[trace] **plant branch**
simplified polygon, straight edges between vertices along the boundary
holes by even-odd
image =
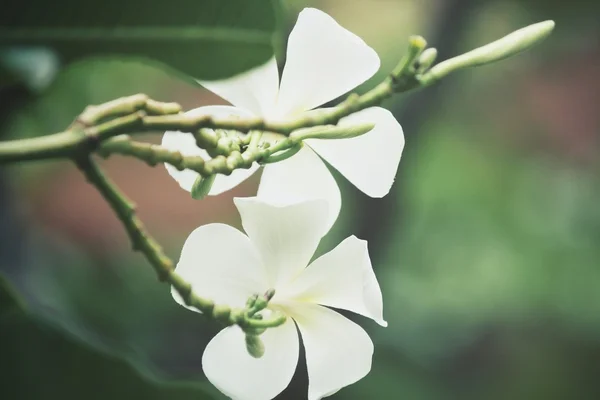
[[[155,271],[160,281],[169,283],[177,292],[186,304],[197,309],[207,316],[229,325],[237,324],[243,329],[250,329],[275,327],[284,323],[286,319],[283,315],[276,313],[269,319],[261,320],[256,319],[245,309],[232,309],[228,306],[214,304],[212,300],[201,297],[194,293],[191,285],[175,272],[174,263],[164,252],[160,245],[147,231],[144,225],[135,212],[135,206],[102,171],[95,161],[88,156],[75,159],[76,166],[82,171],[89,183],[94,186],[108,203],[125,228],[132,244],[133,250],[141,252],[146,258]]]
[[[236,152],[231,143],[220,143],[218,136],[206,129],[232,130],[244,133],[255,131],[271,132],[294,137],[294,132],[300,129],[338,124],[341,119],[355,112],[377,105],[392,95],[431,85],[454,71],[495,62],[523,51],[545,39],[554,28],[554,21],[545,21],[516,31],[497,41],[430,67],[435,58],[435,49],[425,49],[427,43],[421,36],[410,37],[407,52],[385,80],[371,90],[362,95],[352,94],[337,106],[330,109],[307,113],[294,118],[282,121],[267,120],[257,117],[238,119],[223,118],[181,112],[179,104],[158,102],[140,94],[115,100],[96,106],[88,106],[66,131],[43,137],[5,142],[0,142],[0,165],[20,161],[62,158],[74,158],[89,154],[107,140],[125,133],[132,134],[170,130],[195,133],[197,141],[212,155],[228,156]],[[164,158],[164,154],[157,154],[156,159]]]

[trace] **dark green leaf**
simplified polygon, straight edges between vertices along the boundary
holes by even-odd
[[[58,51],[63,61],[67,63],[91,56],[124,56],[136,59],[152,60],[194,78],[213,79],[228,77],[266,61],[273,53],[271,42],[275,26],[274,0],[180,0],[164,1],[128,0],[65,0],[48,3],[44,0],[9,0],[3,3],[0,18],[0,46],[26,45],[31,46],[50,46]]]
[[[0,278],[0,399],[58,399],[67,400],[71,399],[102,400],[134,399],[153,400],[165,399],[174,400],[206,400],[215,398],[200,384],[164,384],[143,375],[128,362],[89,346],[79,339],[27,313],[20,301],[4,279]]]

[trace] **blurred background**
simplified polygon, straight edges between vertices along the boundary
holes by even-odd
[[[318,250],[324,253],[352,233],[368,241],[373,264],[382,287],[388,329],[354,316],[376,343],[373,369],[366,378],[330,397],[334,399],[600,399],[600,111],[600,3],[591,1],[525,0],[289,0],[280,27],[289,32],[299,11],[306,6],[321,8],[372,46],[383,60],[380,73],[358,89],[363,92],[385,77],[403,53],[408,35],[422,34],[444,59],[486,43],[523,26],[546,19],[557,21],[555,33],[538,48],[500,63],[451,75],[438,85],[385,102],[405,128],[406,146],[392,193],[383,199],[369,199],[335,172],[344,200],[340,220]],[[102,199],[69,162],[48,162],[0,168],[0,270],[25,300],[32,312],[58,331],[128,361],[145,376],[164,382],[204,382],[201,364],[202,351],[219,327],[179,307],[171,298],[168,287],[159,283],[141,255],[132,252],[122,227]],[[62,68],[60,57],[46,50],[24,55],[23,65],[35,65],[26,91],[3,91],[0,118],[2,139],[39,136],[64,129],[85,106],[140,92],[191,108],[223,101],[156,67],[139,63],[92,60]],[[255,194],[258,176],[230,192],[198,202],[182,191],[161,165],[152,169],[134,160],[115,157],[102,163],[110,175],[139,206],[139,215],[175,260],[187,235],[197,226],[216,221],[241,226],[231,198]],[[91,372],[77,357],[66,359],[58,346],[23,348],[25,362],[11,369],[12,384],[31,385],[32,365],[36,365],[35,386],[48,387],[45,398],[71,398],[54,385],[66,361],[74,381]],[[277,399],[306,399],[306,370],[302,359],[292,384]],[[114,385],[99,369],[89,385]],[[154,394],[155,398],[197,398],[190,394]],[[141,392],[132,390],[114,398],[142,398]],[[49,85],[44,79],[56,72],[56,79]],[[158,142],[161,135],[148,135],[147,140]],[[222,398],[206,384],[214,399]]]

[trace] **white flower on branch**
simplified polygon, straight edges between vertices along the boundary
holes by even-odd
[[[191,284],[195,291],[213,299],[217,303],[242,308],[253,294],[274,290],[275,294],[262,313],[279,312],[289,317],[283,325],[268,329],[259,337],[264,345],[264,354],[259,358],[252,357],[247,350],[244,331],[236,325],[225,328],[209,343],[202,358],[203,368],[209,380],[224,393],[233,399],[264,400],[272,399],[287,387],[294,374],[299,359],[299,330],[305,347],[309,381],[308,398],[314,400],[333,394],[340,389],[361,379],[370,371],[374,345],[366,332],[358,325],[325,306],[352,311],[372,319],[386,327],[382,312],[382,295],[370,262],[366,242],[353,236],[346,239],[330,252],[309,263],[321,239],[328,228],[328,208],[325,200],[314,200],[286,206],[274,206],[255,198],[236,198],[235,203],[240,213],[246,235],[229,225],[211,224],[197,228],[186,240],[176,271]],[[185,306],[177,292],[173,291],[174,300]]]
[[[288,40],[286,64],[280,81],[275,58],[263,65],[227,80],[199,83],[236,106],[210,106],[198,108],[189,112],[219,117],[246,117],[259,116],[268,120],[282,120],[295,117],[336,98],[353,89],[374,75],[380,64],[378,56],[364,41],[338,24],[333,18],[319,10],[308,8],[301,12]],[[327,161],[359,189],[371,197],[383,197],[389,192],[395,177],[404,145],[402,128],[389,111],[379,107],[370,107],[342,119],[339,124],[373,123],[376,127],[363,136],[333,140],[307,139],[303,148],[289,159],[265,166],[257,196],[282,205],[311,199],[324,198],[330,203],[329,225],[333,224],[342,205],[339,188],[320,157]],[[166,132],[162,144],[172,150],[177,150],[186,155],[199,155],[209,158],[206,152],[197,147],[191,133]],[[249,169],[237,169],[230,176],[218,175],[209,194],[216,195],[233,188],[254,173],[260,167],[255,164]],[[179,171],[168,164],[167,169],[183,189],[190,191],[199,174],[190,170]],[[269,134],[267,140],[276,141],[278,136]]]

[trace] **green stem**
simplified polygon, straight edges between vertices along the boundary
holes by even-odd
[[[0,142],[0,164],[7,164],[22,161],[30,161],[61,158],[69,158],[79,149],[84,150],[84,145],[87,139],[83,131],[72,130],[62,132],[37,138],[33,138],[9,141]]]
[[[159,145],[133,141],[128,135],[120,135],[104,142],[100,146],[98,152],[102,157],[106,158],[113,154],[117,154],[134,157],[145,162],[150,166],[154,166],[160,163],[167,163],[173,166],[179,170],[188,169],[193,170],[204,175],[206,174],[205,161],[201,156],[183,156],[180,152],[169,150]]]
[[[245,318],[246,310],[231,309],[227,306],[217,306],[212,300],[201,297],[195,294],[191,285],[175,272],[174,263],[164,252],[160,245],[147,231],[143,223],[135,213],[135,206],[102,171],[95,161],[88,156],[75,159],[76,165],[84,174],[89,183],[94,186],[108,203],[125,228],[134,250],[142,253],[154,269],[160,281],[169,283],[178,293],[187,305],[197,309],[210,318],[216,319],[229,325],[236,324],[243,328],[265,328],[278,326],[285,322],[286,317],[276,313],[272,318],[260,321],[253,319]]]
[[[427,71],[419,67],[419,57],[427,44],[421,36],[410,37],[408,51],[386,79],[374,88],[362,95],[352,94],[337,106],[319,113],[307,113],[285,121],[269,121],[256,117],[241,119],[231,119],[181,113],[181,107],[175,103],[162,103],[149,99],[146,95],[140,94],[119,99],[97,106],[89,106],[67,131],[44,137],[7,142],[0,142],[0,164],[23,161],[81,156],[91,152],[94,145],[124,133],[139,133],[171,130],[175,131],[194,132],[201,143],[210,142],[206,149],[220,155],[227,155],[231,149],[228,145],[220,149],[218,141],[207,133],[203,135],[201,130],[205,128],[231,130],[247,133],[254,130],[291,135],[298,129],[327,125],[337,125],[341,119],[353,113],[379,104],[391,95],[431,85],[452,72],[469,67],[491,63],[524,51],[546,38],[554,28],[554,21],[545,21],[516,31],[499,40],[464,54],[437,64]]]
[[[87,126],[95,125],[102,120],[115,117],[131,114],[143,110],[149,114],[154,115],[159,115],[176,114],[182,111],[181,106],[176,103],[168,103],[158,102],[151,99],[145,94],[138,94],[126,97],[107,102],[100,105],[92,105],[87,107],[80,115],[75,122]]]
[[[89,183],[96,187],[102,196],[108,203],[124,226],[128,234],[134,250],[142,252],[146,257],[154,269],[161,281],[168,281],[174,269],[173,263],[170,259],[164,252],[159,244],[147,233],[142,222],[135,214],[135,205],[121,193],[117,186],[105,175],[96,163],[88,155],[75,160],[77,166],[85,175]]]
[[[181,112],[181,107],[175,103],[164,103],[149,99],[147,95],[139,94],[132,96],[124,97],[96,106],[88,106],[80,116],[65,131],[41,137],[0,142],[0,165],[16,162],[41,160],[61,158],[74,158],[89,155],[101,143],[107,138],[116,136],[129,132],[144,132],[149,128],[143,123],[146,116],[167,115]]]

